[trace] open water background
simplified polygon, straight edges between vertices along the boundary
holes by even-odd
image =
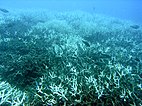
[[[139,24],[142,24],[142,0],[25,0],[1,0],[0,3],[0,8],[4,8],[9,10],[10,12],[10,9],[45,9],[59,11],[73,11],[80,10],[89,12],[94,13],[106,15],[123,19],[128,20],[130,20]]]

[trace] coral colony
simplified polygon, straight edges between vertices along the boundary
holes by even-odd
[[[117,19],[94,14],[85,13],[80,11],[58,13],[56,12],[43,11],[33,12],[29,11],[29,12],[20,11],[19,13],[12,13],[6,16],[0,17],[0,105],[3,106],[142,106],[142,34],[142,29],[140,25],[139,26],[132,22]]]

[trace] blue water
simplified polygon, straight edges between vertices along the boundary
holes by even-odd
[[[68,0],[32,0],[26,0],[28,1],[20,0],[21,1],[15,0],[8,0],[10,1],[2,0],[0,2],[0,8],[11,9],[11,8],[18,9],[32,9],[30,8],[39,9],[44,9],[62,11],[68,11],[81,10],[94,13],[106,15],[123,19],[130,20],[139,24],[142,24],[142,5],[141,7],[142,1],[140,0],[104,0]]]

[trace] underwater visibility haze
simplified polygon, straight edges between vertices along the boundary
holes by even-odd
[[[81,1],[77,0],[70,1],[72,0],[45,0],[37,1],[30,0],[26,1],[10,0],[1,0],[0,3],[0,106],[142,106],[142,10],[142,1],[138,0],[124,0],[126,1],[118,0],[83,0]]]

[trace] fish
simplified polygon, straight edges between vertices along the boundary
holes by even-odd
[[[88,42],[84,40],[81,41],[86,45],[84,46],[90,47],[90,46],[89,42]]]
[[[4,13],[9,13],[9,11],[5,9],[1,8],[0,7],[0,11],[2,11]]]
[[[139,29],[141,27],[138,25],[131,25],[130,27],[134,29]]]
[[[136,57],[135,60],[135,61],[140,62],[140,59]]]

